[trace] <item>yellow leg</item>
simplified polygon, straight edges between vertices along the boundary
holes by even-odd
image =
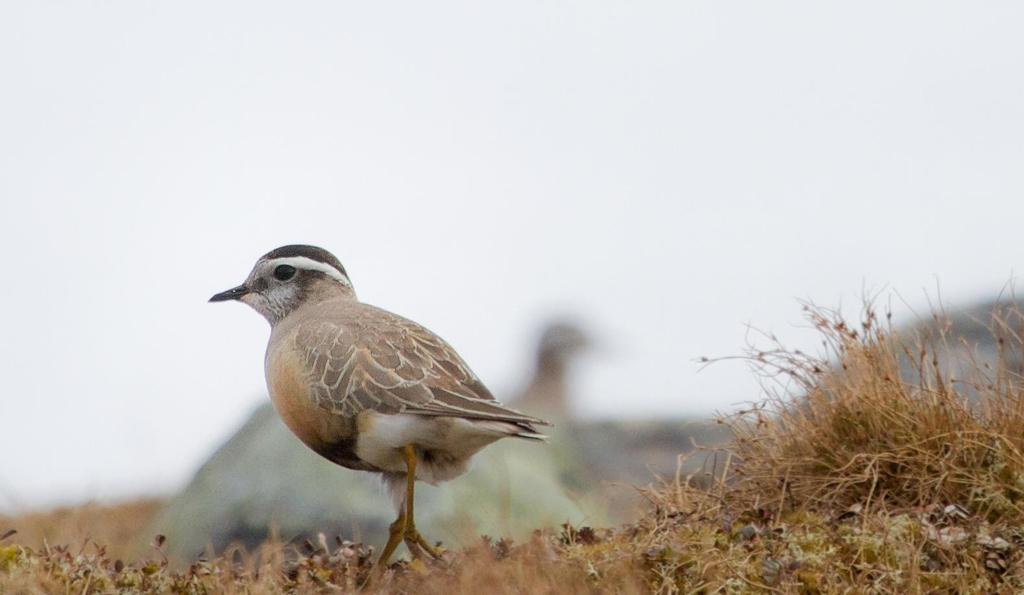
[[[414,491],[416,466],[417,462],[414,449],[411,445],[405,445],[404,452],[407,470],[406,503],[404,514],[405,519],[404,528],[404,540],[411,553],[416,557],[421,549],[437,560],[441,558],[439,554],[416,530],[414,518]]]
[[[380,569],[385,568],[389,559],[403,539],[405,531],[406,517],[404,509],[390,526],[389,531],[389,539],[376,563],[376,567]]]
[[[403,450],[407,470],[405,504],[398,517],[389,527],[389,539],[375,565],[377,570],[383,570],[400,543],[404,541],[409,549],[411,554],[418,557],[424,551],[435,558],[441,558],[438,553],[416,530],[414,520],[414,495],[415,477],[417,461],[414,448],[410,445],[406,445]]]

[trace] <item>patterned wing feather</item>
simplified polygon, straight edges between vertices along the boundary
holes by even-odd
[[[318,405],[336,414],[351,417],[367,409],[387,414],[410,413],[512,422],[532,430],[531,425],[549,425],[544,421],[507,408],[500,404],[455,351],[434,333],[413,322],[382,310],[364,305],[357,314],[331,321],[315,320],[301,325],[296,336],[296,345],[304,355],[306,366],[313,380],[313,397]]]

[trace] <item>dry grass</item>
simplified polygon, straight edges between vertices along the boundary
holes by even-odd
[[[722,421],[734,431],[736,442],[716,454],[715,475],[698,480],[679,474],[646,494],[652,511],[639,522],[613,531],[566,527],[559,533],[538,533],[526,544],[482,540],[478,546],[447,554],[440,564],[397,563],[365,590],[416,594],[649,592],[668,593],[983,593],[1024,591],[1024,455],[1024,396],[1020,377],[1006,366],[980,361],[961,349],[957,368],[948,367],[953,351],[943,335],[903,338],[869,308],[855,329],[832,312],[809,308],[808,317],[822,335],[822,353],[814,356],[781,347],[751,351],[748,358],[773,391],[767,402]],[[166,563],[158,547],[136,562],[121,564],[93,545],[73,549],[0,543],[0,592],[62,592],[93,593],[127,591],[261,593],[354,591],[368,579],[371,551],[358,545],[323,539],[300,550],[270,543],[252,554],[237,551],[178,570]],[[1022,351],[1020,312],[1007,312],[992,322],[1003,355]],[[961,370],[962,379],[953,376],[946,368]]]
[[[181,569],[171,564],[163,554],[159,536],[149,556],[127,564],[108,555],[101,546],[86,542],[82,547],[48,546],[37,548],[15,545],[0,548],[0,592],[60,592],[93,593],[124,592],[226,593],[347,592],[363,591],[449,595],[453,593],[593,593],[601,592],[640,593],[647,591],[632,559],[610,533],[600,536],[588,529],[578,531],[568,527],[558,535],[539,533],[525,545],[482,539],[480,545],[458,552],[445,552],[443,560],[429,563],[399,561],[379,576],[373,572],[374,549],[339,540],[330,544],[325,538],[302,549],[269,542],[256,551],[230,550],[212,561],[199,560]]]
[[[858,328],[850,327],[837,313],[808,307],[808,317],[822,337],[823,353],[813,356],[778,346],[771,350],[754,350],[749,356],[759,372],[775,388],[769,401],[729,420],[735,437],[734,453],[743,487],[758,494],[778,494],[783,504],[792,508],[832,511],[853,505],[899,511],[941,503],[954,503],[988,520],[1020,523],[1024,518],[1024,378],[1003,366],[1009,352],[1021,353],[1022,339],[1014,330],[1024,328],[1024,318],[1019,310],[1007,309],[993,318],[990,325],[1002,352],[996,363],[976,359],[969,344],[954,346],[944,332],[945,324],[936,317],[936,332],[905,339],[887,323],[880,325],[874,309],[867,307]],[[952,369],[965,371],[966,377],[953,377]],[[960,361],[949,361],[951,352]]]
[[[34,548],[44,547],[44,543],[55,544],[81,544],[92,542],[105,544],[109,554],[115,557],[129,559],[145,552],[146,540],[139,535],[140,528],[148,525],[164,503],[158,499],[152,498],[112,504],[89,503],[84,505],[63,507],[43,512],[33,512],[12,516],[0,515],[0,535],[10,528],[16,528],[17,532],[4,540],[4,544],[19,544]]]

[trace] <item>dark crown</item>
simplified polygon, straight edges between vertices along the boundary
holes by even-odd
[[[280,247],[264,255],[261,260],[269,260],[278,258],[299,257],[305,257],[315,261],[323,263],[336,269],[343,275],[348,276],[346,271],[342,264],[333,254],[322,248],[310,245],[300,245],[288,245]]]

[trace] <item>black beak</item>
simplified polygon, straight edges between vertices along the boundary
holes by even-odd
[[[233,300],[237,300],[251,291],[244,284],[217,294],[216,294],[209,299],[209,302],[217,302]]]

